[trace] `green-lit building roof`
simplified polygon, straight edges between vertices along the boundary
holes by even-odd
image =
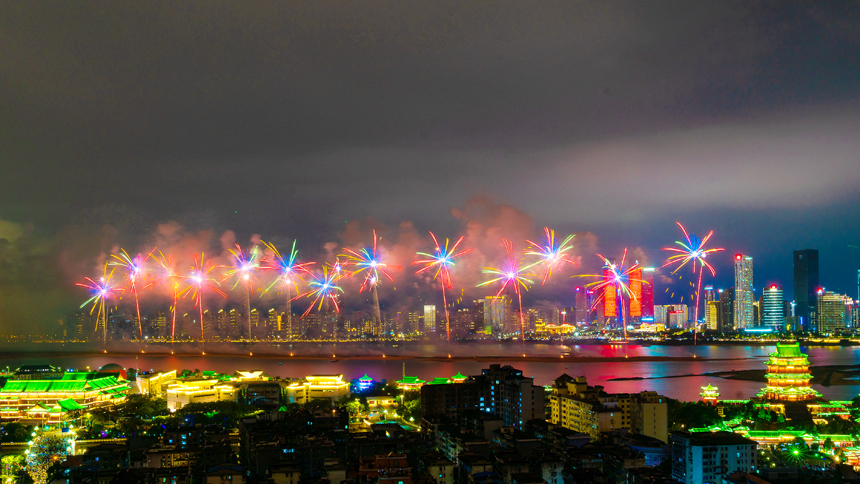
[[[458,371],[459,372],[455,375],[451,377],[451,380],[465,380],[467,377],[460,372]]]
[[[396,383],[416,385],[420,384],[424,384],[425,382],[424,380],[420,380],[417,376],[404,376],[402,380],[397,380]]]
[[[803,357],[807,356],[803,353],[801,351],[798,343],[789,343],[785,344],[777,344],[777,350],[776,354],[772,354],[772,356],[785,357]]]
[[[78,378],[72,378],[57,380],[8,380],[0,391],[0,394],[35,393],[80,393],[114,387],[118,385],[117,376],[105,376],[98,378],[86,379],[79,375]],[[75,375],[70,372],[65,375]]]
[[[451,382],[448,378],[441,377],[437,377],[431,381],[427,383],[433,385],[452,383]]]
[[[358,379],[360,380],[358,381],[367,382],[371,382],[374,380],[370,377],[369,377],[367,373],[362,377]]]

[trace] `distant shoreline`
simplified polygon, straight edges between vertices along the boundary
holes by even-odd
[[[561,355],[556,357],[547,355],[525,356],[508,355],[472,356],[439,355],[429,356],[395,355],[303,355],[297,354],[292,356],[281,353],[247,352],[243,353],[210,351],[202,352],[145,352],[111,351],[49,352],[0,352],[0,361],[5,358],[90,357],[175,357],[179,358],[200,357],[214,358],[219,357],[239,357],[251,359],[316,360],[342,361],[347,360],[381,361],[388,360],[414,360],[436,362],[472,361],[484,363],[499,362],[580,363],[611,362],[684,362],[707,361],[741,361],[751,359],[760,359],[760,357],[728,358],[713,358],[689,356],[589,356]]]

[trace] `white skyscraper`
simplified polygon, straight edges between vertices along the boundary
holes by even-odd
[[[734,323],[735,329],[745,329],[755,326],[753,303],[755,299],[753,288],[753,258],[750,256],[745,256],[738,253],[735,257],[735,283],[734,306]]]
[[[783,291],[781,287],[774,285],[765,287],[762,298],[763,305],[762,312],[762,325],[777,331],[784,329],[785,323],[785,308],[783,298]]]

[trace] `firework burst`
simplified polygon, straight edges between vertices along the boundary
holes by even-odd
[[[177,304],[178,296],[180,291],[179,280],[186,278],[176,271],[169,255],[166,255],[159,251],[159,256],[156,260],[161,270],[163,284],[169,287],[173,290],[172,320],[171,331],[171,342],[175,341],[175,334],[177,310]]]
[[[596,254],[604,264],[603,274],[589,274],[579,275],[573,277],[590,277],[599,279],[586,285],[599,295],[594,301],[590,309],[592,310],[602,301],[611,308],[616,308],[620,307],[620,311],[609,311],[617,313],[623,330],[624,339],[627,340],[626,325],[624,321],[625,303],[625,295],[628,301],[637,300],[637,296],[630,288],[630,283],[635,282],[639,284],[645,283],[641,278],[637,276],[639,266],[638,262],[628,267],[625,267],[628,249],[624,248],[620,264],[611,261],[600,254]]]
[[[713,235],[714,231],[712,229],[704,239],[700,239],[694,234],[689,234],[685,228],[680,222],[676,222],[684,234],[685,240],[674,242],[680,247],[664,247],[662,250],[676,253],[670,256],[662,267],[676,265],[671,274],[675,274],[686,265],[691,262],[692,273],[697,274],[698,282],[696,288],[696,302],[694,326],[694,341],[696,337],[699,318],[699,311],[702,275],[705,268],[709,270],[714,277],[715,275],[715,269],[705,260],[709,254],[726,250],[723,248],[717,248],[705,249],[704,247],[709,240]]]
[[[262,292],[266,293],[272,290],[275,286],[283,285],[286,296],[286,312],[289,335],[292,336],[293,332],[292,325],[292,289],[299,293],[298,282],[303,280],[303,276],[310,276],[312,272],[307,268],[316,262],[297,263],[298,253],[296,247],[296,240],[294,240],[289,255],[281,254],[273,244],[264,242],[263,243],[272,253],[272,259],[269,268],[277,271],[278,277]]]
[[[232,266],[228,266],[230,269],[225,274],[221,282],[225,281],[232,278],[234,282],[232,289],[236,288],[241,281],[245,286],[245,307],[248,326],[248,341],[252,339],[250,296],[256,275],[260,269],[266,268],[266,264],[267,260],[262,256],[258,245],[253,246],[250,250],[244,250],[237,244],[235,244],[235,249],[230,249]]]
[[[193,255],[193,265],[188,270],[185,278],[188,282],[188,286],[178,295],[183,298],[189,294],[195,301],[195,306],[199,309],[201,336],[201,342],[205,342],[204,326],[203,321],[203,299],[204,291],[208,289],[226,299],[227,295],[220,289],[220,283],[211,275],[216,267],[211,261],[206,261],[203,253]]]
[[[471,248],[458,251],[458,247],[462,242],[464,238],[462,235],[453,245],[446,238],[444,246],[440,245],[435,235],[430,231],[435,247],[433,254],[418,252],[417,254],[428,258],[414,261],[413,265],[425,265],[414,274],[419,274],[425,272],[434,271],[433,279],[439,279],[442,291],[446,323],[446,338],[450,342],[450,325],[446,294],[446,288],[451,290],[452,284],[450,270],[454,265],[454,259],[471,251]]]
[[[91,297],[82,304],[79,308],[83,308],[91,304],[90,315],[98,309],[95,331],[97,331],[99,324],[99,319],[101,319],[104,343],[106,343],[106,301],[110,299],[116,299],[123,293],[123,289],[116,287],[112,281],[114,270],[112,269],[108,272],[106,264],[103,272],[103,276],[96,281],[88,277],[85,278],[85,282],[79,283],[75,285],[88,289]]]
[[[303,294],[296,297],[296,299],[303,297],[313,298],[312,302],[301,317],[305,317],[316,305],[318,311],[322,309],[323,303],[330,302],[334,305],[335,311],[339,313],[339,306],[337,300],[338,294],[342,294],[343,290],[337,284],[342,275],[341,271],[338,271],[335,266],[330,267],[324,264],[321,271],[313,273],[307,283],[309,290]]]
[[[350,272],[350,276],[364,273],[364,278],[359,293],[363,292],[365,289],[369,289],[373,295],[375,314],[377,320],[377,324],[382,324],[377,287],[380,281],[380,273],[393,283],[393,278],[387,270],[400,270],[400,266],[390,266],[386,263],[378,249],[377,243],[378,239],[375,230],[373,230],[373,241],[372,246],[362,248],[358,251],[346,248],[342,249],[347,253],[341,255],[346,258],[344,266],[356,268]]]
[[[557,243],[555,237],[554,230],[544,227],[545,236],[541,243],[525,240],[529,244],[524,255],[537,257],[537,261],[532,266],[540,265],[544,266],[544,273],[542,284],[543,286],[551,275],[554,269],[559,269],[565,264],[576,265],[575,261],[570,256],[569,251],[573,249],[571,242],[575,235],[568,235],[562,242]]]
[[[155,249],[146,254],[138,254],[132,257],[123,249],[120,249],[119,255],[112,255],[113,261],[109,262],[109,265],[121,267],[126,271],[126,276],[127,284],[134,297],[136,310],[139,333],[139,338],[143,339],[142,330],[142,323],[139,304],[138,291],[151,286],[154,282],[145,283],[145,263],[152,255]]]
[[[500,282],[501,286],[495,297],[501,296],[505,289],[510,287],[518,297],[519,305],[519,317],[521,328],[521,335],[523,342],[525,337],[525,329],[522,305],[522,290],[528,290],[528,285],[535,282],[527,277],[533,275],[526,272],[531,266],[524,266],[522,259],[514,256],[513,245],[511,241],[502,238],[502,241],[507,253],[507,258],[504,262],[501,268],[497,268],[487,267],[482,270],[483,273],[498,276],[476,286],[481,287]]]

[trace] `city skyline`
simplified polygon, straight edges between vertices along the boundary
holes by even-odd
[[[216,5],[204,10],[167,8],[157,13],[138,4],[115,5],[112,10],[66,4],[47,11],[30,2],[2,7],[5,104],[0,105],[0,158],[7,169],[0,181],[0,257],[4,262],[0,277],[0,327],[15,329],[58,318],[78,299],[68,286],[121,246],[134,252],[145,246],[163,246],[158,239],[220,251],[222,236],[245,246],[257,233],[284,248],[295,237],[312,260],[322,260],[328,244],[350,248],[376,228],[385,241],[428,232],[465,235],[470,246],[486,251],[491,264],[499,233],[512,240],[535,239],[544,225],[576,237],[580,257],[640,250],[642,266],[656,266],[676,219],[701,235],[712,229],[728,253],[752,254],[756,262],[755,288],[779,283],[792,298],[791,252],[808,246],[819,250],[822,281],[827,289],[854,295],[860,238],[857,165],[860,79],[858,12],[841,3],[644,5],[625,3],[592,9],[580,4],[553,4],[537,10],[514,2],[449,10],[440,4],[355,6],[346,14],[320,5]],[[705,282],[729,288],[732,264],[715,257],[717,276]],[[550,280],[544,289],[547,300],[560,300],[568,292]],[[127,18],[142,19],[127,30]]]

